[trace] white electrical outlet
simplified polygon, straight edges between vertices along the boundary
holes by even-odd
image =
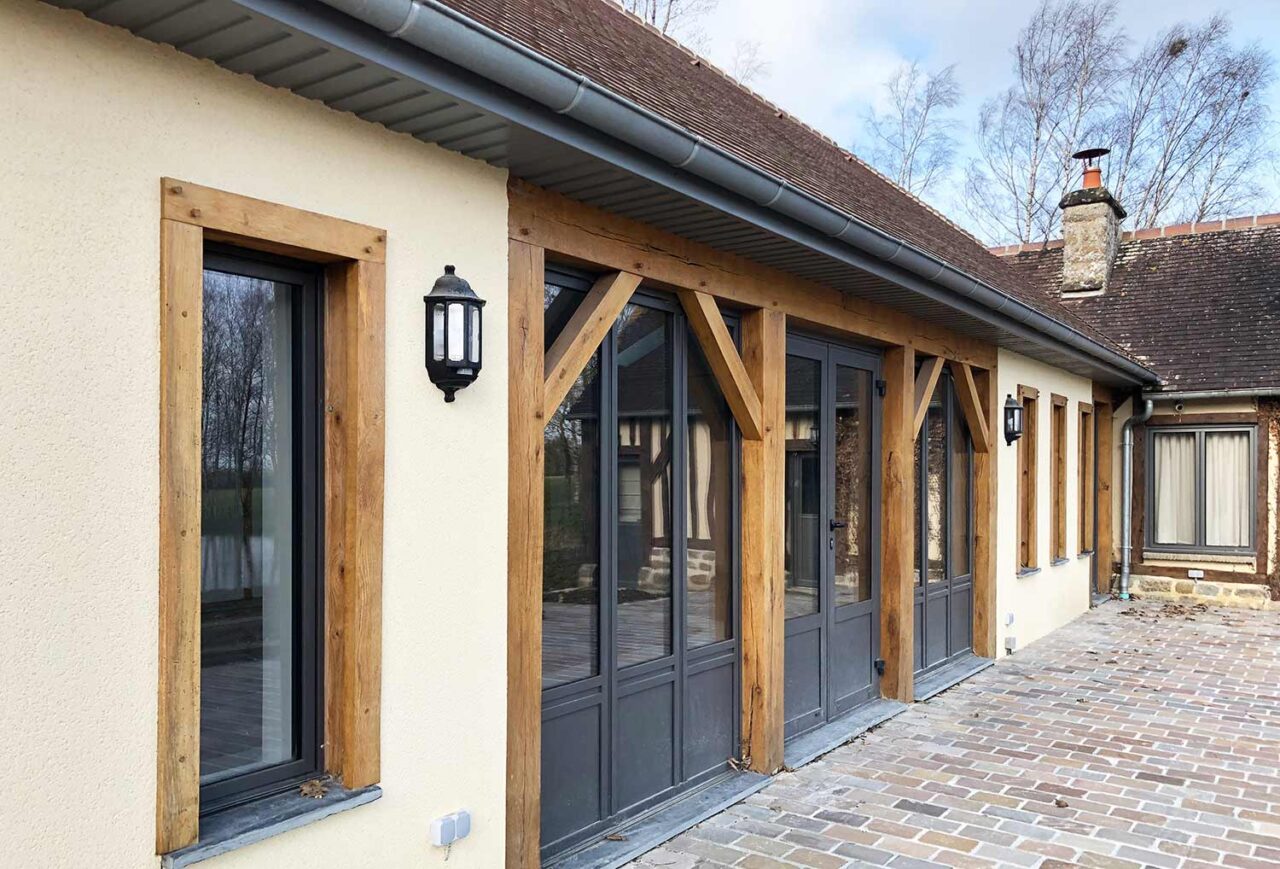
[[[1017,638],[1011,635],[1010,636],[1006,636],[1004,644],[1006,652],[1012,654],[1017,648]]]
[[[471,818],[468,810],[461,810],[432,820],[430,826],[430,840],[432,845],[440,847],[447,847],[470,833],[471,825]]]
[[[1015,616],[1013,612],[1009,612],[1006,614],[1006,618],[1005,622],[1006,626],[1012,626],[1015,621]]]

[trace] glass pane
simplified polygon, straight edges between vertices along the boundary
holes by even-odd
[[[299,582],[293,556],[294,514],[291,285],[207,270],[203,282],[203,352],[201,574],[201,681],[200,762],[202,784],[299,758],[300,744],[296,713],[300,688],[294,675],[298,628],[295,617]]]
[[[947,580],[945,560],[945,530],[947,521],[946,498],[946,430],[942,399],[945,392],[941,380],[928,407],[925,429],[927,440],[927,475],[925,495],[926,503],[926,578],[929,583]]]
[[[438,360],[443,360],[444,356],[445,328],[445,309],[443,304],[432,304],[433,320],[432,330],[433,340],[433,359]]]
[[[598,674],[599,664],[599,607],[600,603],[599,524],[599,379],[600,353],[595,353],[544,430],[543,647],[542,651],[543,685],[544,689]],[[549,306],[560,293],[549,286],[546,299]],[[571,299],[579,295],[565,292],[563,297]]]
[[[820,608],[820,579],[822,567],[822,530],[820,457],[821,395],[821,362],[788,355],[786,377],[785,558],[785,610],[787,618],[818,612]]]
[[[1250,486],[1252,454],[1250,448],[1250,433],[1243,431],[1207,432],[1205,436],[1206,464],[1205,482],[1206,492],[1206,544],[1212,546],[1247,547],[1251,539],[1250,505],[1255,495]]]
[[[970,493],[972,468],[971,463],[971,438],[960,407],[953,402],[952,420],[954,424],[950,445],[952,452],[951,465],[950,496],[951,576],[965,576],[971,574],[970,555]]]
[[[871,598],[872,567],[870,530],[872,469],[871,458],[871,373],[865,370],[836,366],[835,442],[835,520],[846,524],[833,529],[835,544],[834,588],[836,606],[865,601]]]
[[[1181,544],[1194,545],[1196,541],[1196,434],[1192,432],[1164,432],[1154,434],[1154,499],[1153,508],[1154,540],[1159,544]]]
[[[729,638],[732,633],[733,532],[732,517],[732,416],[694,336],[689,335],[687,342],[688,374],[688,430],[686,455],[688,484],[687,559],[687,616],[688,646],[692,648]]]
[[[617,340],[617,462],[618,484],[617,525],[617,661],[619,667],[645,662],[672,653],[671,505],[672,501],[672,378],[670,316],[664,312],[628,304],[615,325]]]
[[[447,310],[447,356],[449,361],[463,361],[465,317],[462,303],[448,303]]]
[[[468,361],[474,364],[480,364],[481,324],[481,311],[479,307],[473,307],[470,311],[470,331],[469,340]]]

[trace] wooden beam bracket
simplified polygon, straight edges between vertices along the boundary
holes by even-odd
[[[761,401],[744,365],[713,296],[703,292],[682,290],[677,294],[710,368],[725,397],[743,435],[748,440],[760,440],[763,436]]]
[[[984,402],[977,385],[971,365],[964,363],[951,362],[951,366],[957,395],[977,453],[988,453],[991,447],[990,430],[987,424],[987,418],[990,408],[984,408]]]
[[[915,378],[912,423],[912,438],[918,437],[926,418],[929,404],[941,374],[943,366],[946,360],[942,357],[931,357],[923,362]]]
[[[640,275],[621,271],[602,275],[595,283],[546,354],[544,364],[544,382],[542,408],[544,424],[550,420],[580,374],[615,322],[641,281]]]

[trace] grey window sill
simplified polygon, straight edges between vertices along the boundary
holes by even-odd
[[[1070,559],[1063,557],[1051,560],[1051,566],[1060,566],[1068,563]]]
[[[1041,573],[1041,568],[1037,567],[1032,568],[1020,568],[1017,573],[1017,577],[1026,577]]]
[[[1095,554],[1095,550],[1084,550],[1077,555],[1077,559],[1083,559],[1091,557]]]
[[[179,869],[272,837],[379,799],[382,791],[377,785],[353,791],[328,782],[328,793],[320,798],[303,797],[294,790],[259,800],[202,818],[200,822],[200,840],[194,844],[162,856],[162,866],[166,869]]]

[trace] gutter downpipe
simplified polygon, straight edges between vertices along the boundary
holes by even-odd
[[[525,97],[550,110],[632,146],[643,153],[803,225],[895,269],[900,269],[951,292],[952,297],[925,290],[922,294],[961,310],[986,312],[987,321],[1033,340],[1048,339],[1072,354],[1113,369],[1135,384],[1155,382],[1155,373],[1063,323],[908,244],[885,233],[754,166],[640,106],[435,0],[323,0],[324,4],[383,32]]]
[[[1129,417],[1122,425],[1122,510],[1121,549],[1122,553],[1119,594],[1120,600],[1130,600],[1129,585],[1131,565],[1132,537],[1133,448],[1134,444],[1133,427],[1138,424],[1145,423],[1153,415],[1154,403],[1150,398],[1143,398],[1141,411]],[[1139,399],[1134,397],[1135,407]]]

